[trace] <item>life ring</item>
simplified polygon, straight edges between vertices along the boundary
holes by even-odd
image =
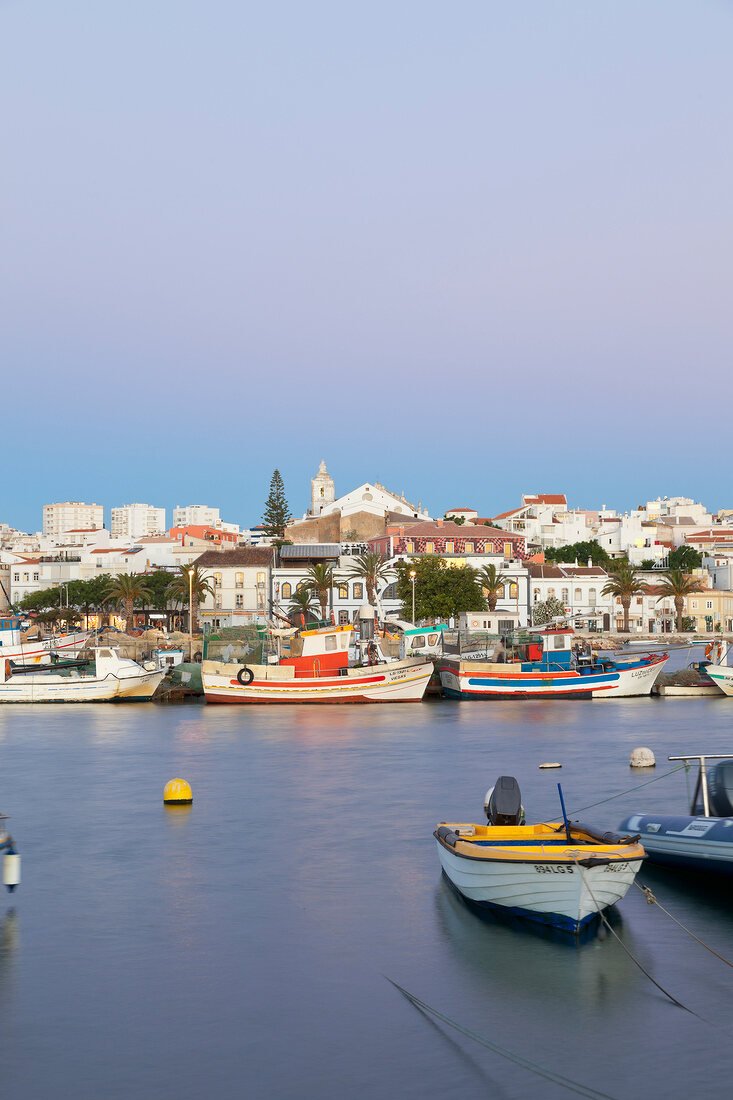
[[[712,656],[714,648],[714,644],[711,642],[706,646],[705,653],[706,659],[710,660]]]
[[[254,674],[251,669],[244,665],[237,673],[237,680],[241,685],[246,686],[252,682],[254,678]]]
[[[11,673],[11,663],[10,659],[5,659],[5,676],[6,678],[10,677]]]

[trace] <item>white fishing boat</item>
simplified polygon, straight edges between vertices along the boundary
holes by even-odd
[[[605,909],[624,898],[646,856],[638,835],[599,833],[589,827],[565,821],[525,825],[518,783],[513,777],[502,776],[487,795],[485,809],[488,825],[442,822],[434,832],[441,866],[449,881],[464,898],[477,905],[501,909],[515,915],[575,933]]]
[[[705,652],[707,661],[704,665],[705,673],[726,696],[733,696],[733,667],[729,663],[731,651],[730,643],[726,640],[722,639],[708,644]]]
[[[120,656],[118,650],[112,647],[94,648],[92,659],[60,661],[54,665],[19,665],[7,658],[0,660],[0,703],[39,703],[145,701],[150,699],[166,674],[166,668],[153,661],[144,665]]]
[[[14,614],[0,617],[0,659],[8,659],[25,663],[45,663],[50,660],[51,654],[61,652],[66,654],[75,652],[82,647],[90,636],[90,631],[54,634],[49,637],[23,641],[21,626],[22,618]]]
[[[364,703],[419,702],[424,696],[433,668],[432,660],[420,657],[388,662],[381,660],[375,643],[363,643],[365,654],[375,654],[368,662],[357,666],[349,666],[349,651],[352,625],[325,625],[310,629],[272,630],[269,635],[278,647],[270,662],[245,664],[238,659],[203,660],[201,667],[202,684],[207,703]]]

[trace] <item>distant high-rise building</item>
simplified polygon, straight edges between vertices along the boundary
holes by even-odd
[[[222,524],[219,509],[201,505],[191,505],[183,507],[177,506],[173,511],[173,516],[172,527],[203,526],[219,528]]]
[[[166,529],[165,510],[142,502],[111,508],[111,535],[128,538],[132,540],[164,533]]]
[[[43,534],[47,536],[56,537],[73,530],[81,530],[100,529],[104,527],[103,506],[96,504],[87,504],[83,502],[67,502],[43,505]]]

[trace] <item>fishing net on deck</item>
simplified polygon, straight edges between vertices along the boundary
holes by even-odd
[[[253,624],[220,629],[206,638],[204,658],[208,660],[238,664],[266,664],[269,651],[267,629],[263,626]]]

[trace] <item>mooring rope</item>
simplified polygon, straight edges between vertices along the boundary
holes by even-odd
[[[727,965],[733,968],[733,963],[716,951],[696,935],[669,912],[658,900],[650,888],[642,885],[635,881],[634,884],[644,895],[648,904],[655,905],[663,911],[669,918],[698,943]]]
[[[566,1077],[542,1066],[464,1027],[406,990],[388,976],[388,980],[415,1008],[438,1019],[447,1026],[511,1062],[545,1079],[591,1100],[615,1100],[607,1094]]]
[[[583,869],[575,856],[571,856],[579,870],[587,889],[606,928],[613,936],[628,956],[653,984],[674,1004],[704,1022],[709,1022],[676,998],[657,982],[641,963],[626,946],[607,920],[606,916],[594,895]]]
[[[684,763],[679,765],[667,772],[652,778],[627,790],[615,794],[591,804],[569,811],[574,815],[634,792],[652,783],[668,777],[678,771],[688,767]]]

